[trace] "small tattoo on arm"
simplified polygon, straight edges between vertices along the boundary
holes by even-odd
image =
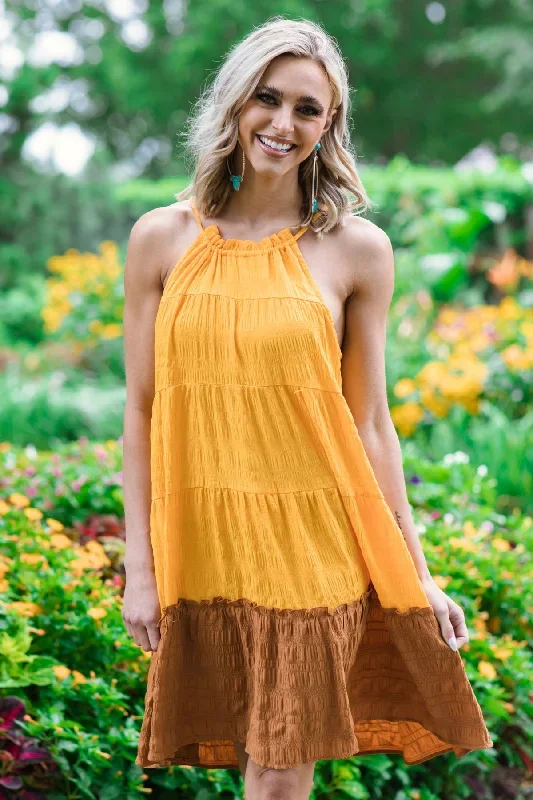
[[[398,511],[395,511],[395,517],[398,525],[403,535],[403,531],[401,525],[400,518],[401,520],[400,515]]]

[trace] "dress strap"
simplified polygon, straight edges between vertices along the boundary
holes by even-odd
[[[197,220],[199,226],[202,231],[204,230],[204,227],[202,223],[200,215],[193,199],[191,197],[190,202],[190,204],[193,211]]]
[[[293,239],[297,239],[301,236],[307,231],[310,226],[311,225],[306,225],[301,228],[297,233],[293,235]],[[313,214],[312,221],[314,222],[315,220],[322,212],[319,210]]]

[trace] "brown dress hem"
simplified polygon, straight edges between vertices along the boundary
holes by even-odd
[[[493,747],[479,706],[466,675],[460,651],[452,651],[443,639],[432,607],[412,608],[406,611],[382,607],[373,585],[359,599],[331,610],[326,607],[293,610],[268,608],[244,599],[226,601],[222,598],[200,601],[183,599],[165,610],[160,621],[161,641],[151,660],[145,701],[146,707],[136,764],[145,768],[175,765],[209,768],[238,768],[238,760],[233,741],[242,741],[253,760],[262,767],[287,769],[312,761],[349,758],[358,754],[385,753],[400,754],[407,765],[418,764],[450,751],[460,758],[473,750]]]

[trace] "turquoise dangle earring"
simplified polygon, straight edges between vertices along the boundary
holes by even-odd
[[[312,173],[312,212],[315,213],[318,209],[318,202],[316,198],[315,193],[316,189],[315,184],[317,185],[318,181],[317,179],[318,175],[318,151],[321,147],[320,142],[317,142],[314,149],[314,157]]]
[[[231,170],[229,166],[228,160],[226,158],[229,174],[230,172],[230,180],[233,186],[233,189],[238,191],[240,187],[240,184],[243,178],[245,169],[245,160],[244,149],[243,151],[243,162],[242,175],[232,175]]]

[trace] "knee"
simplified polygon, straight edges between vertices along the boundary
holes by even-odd
[[[296,770],[290,769],[275,769],[262,767],[254,763],[253,766],[257,783],[257,796],[258,800],[289,800],[297,795],[299,787],[299,778]]]

